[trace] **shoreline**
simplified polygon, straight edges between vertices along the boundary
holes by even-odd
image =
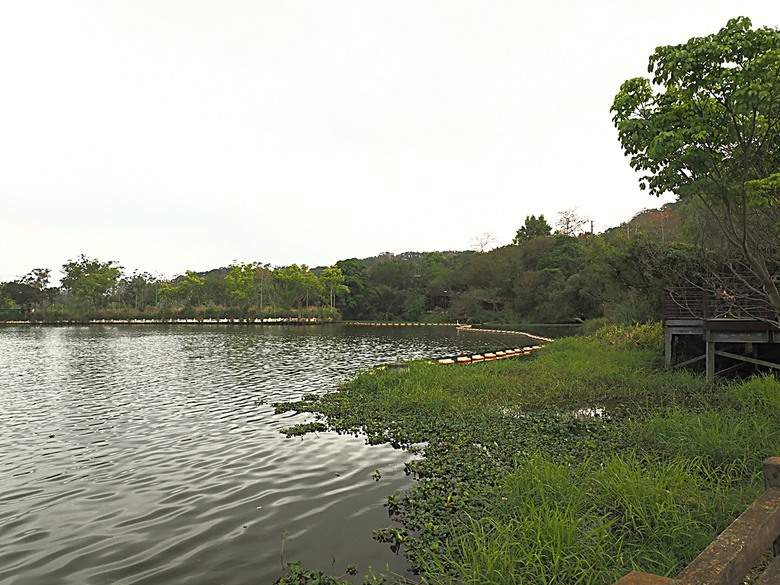
[[[144,319],[70,319],[48,320],[10,320],[0,321],[0,326],[57,326],[80,325],[200,325],[206,324],[229,325],[266,325],[275,324],[308,325],[334,324],[340,322],[331,320],[316,318],[284,317],[267,317],[265,318],[204,318],[200,319],[170,318]]]

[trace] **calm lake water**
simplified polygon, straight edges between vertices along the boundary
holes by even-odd
[[[96,326],[88,327],[0,327],[0,585],[196,583],[201,584],[266,584],[282,575],[284,563],[302,560],[306,568],[342,573],[348,563],[404,573],[404,559],[372,539],[372,530],[389,524],[384,497],[411,484],[402,469],[410,454],[384,446],[366,446],[362,438],[327,433],[287,439],[278,430],[307,419],[304,415],[274,414],[271,403],[330,391],[362,369],[388,361],[437,356],[525,342],[523,338],[498,339],[443,327],[376,328],[372,327]],[[379,482],[371,477],[376,468],[382,473]]]

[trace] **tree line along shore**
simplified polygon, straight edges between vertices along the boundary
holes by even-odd
[[[543,217],[528,216],[512,243],[481,252],[476,251],[385,254],[374,258],[341,260],[329,268],[310,268],[305,265],[274,267],[254,261],[199,273],[189,271],[168,279],[137,272],[127,275],[119,263],[80,256],[62,266],[59,286],[51,286],[52,269],[37,268],[15,280],[0,284],[0,320],[44,322],[114,320],[224,320],[271,321],[277,319],[335,321],[375,321],[503,324],[532,323],[600,323],[633,324],[658,319],[662,289],[709,282],[716,273],[696,242],[698,213],[679,202],[641,213],[624,224],[599,234],[579,231],[583,227],[569,222],[569,233],[553,229]]]

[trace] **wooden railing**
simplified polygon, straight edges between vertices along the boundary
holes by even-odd
[[[707,318],[710,312],[710,304],[709,295],[707,289],[701,289],[690,287],[684,288],[668,288],[663,290],[662,299],[662,312],[664,320],[675,319],[702,319]]]
[[[727,318],[764,320],[772,322],[778,317],[772,308],[768,298],[751,290],[746,290],[735,285],[716,290],[706,288],[688,287],[668,288],[663,290],[662,301],[662,312],[664,320],[676,319],[704,319]]]
[[[636,572],[631,573],[618,580],[615,585],[737,585],[743,583],[747,574],[755,567],[769,548],[773,546],[774,560],[764,571],[755,585],[768,585],[780,583],[780,520],[780,456],[764,460],[763,469],[766,490],[686,568],[674,578],[670,578]]]

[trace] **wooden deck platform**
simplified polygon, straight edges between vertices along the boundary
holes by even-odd
[[[780,371],[780,329],[777,316],[766,305],[744,304],[724,307],[720,298],[714,293],[705,289],[667,289],[664,293],[663,305],[665,344],[665,362],[667,366],[704,368],[708,380],[713,381],[717,375],[724,375],[739,369],[744,369]]]

